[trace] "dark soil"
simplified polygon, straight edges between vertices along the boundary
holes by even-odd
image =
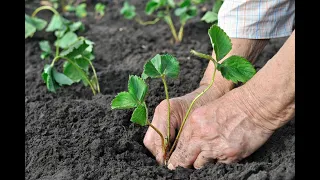
[[[84,35],[95,42],[95,56],[94,64],[96,68],[101,88],[101,93],[93,97],[90,89],[79,84],[59,89],[56,94],[48,92],[44,83],[41,78],[41,73],[45,62],[40,57],[39,41],[45,38],[52,40],[52,36],[45,33],[37,33],[34,38],[25,40],[25,177],[29,180],[39,179],[43,180],[126,179],[238,179],[295,179],[295,124],[294,120],[275,132],[273,136],[258,150],[248,158],[238,163],[230,165],[220,164],[210,164],[200,170],[178,168],[176,171],[170,171],[164,167],[157,165],[155,159],[143,145],[143,138],[147,128],[135,125],[129,122],[131,111],[117,110],[110,110],[110,103],[112,99],[118,92],[127,90],[126,84],[129,74],[141,74],[144,62],[156,54],[166,52],[174,54],[178,59],[181,65],[180,77],[176,80],[169,80],[168,84],[170,96],[175,97],[183,95],[196,89],[207,65],[207,61],[190,56],[189,50],[193,48],[201,52],[211,53],[212,49],[207,32],[209,25],[199,21],[199,17],[189,22],[185,30],[185,37],[181,45],[172,45],[170,32],[166,24],[162,22],[156,25],[143,27],[133,22],[123,19],[119,14],[119,9],[123,1],[116,3],[109,3],[106,14],[100,21],[96,21],[92,12],[83,21],[86,25],[86,31]],[[165,98],[161,81],[154,80],[150,84],[150,89],[147,101],[151,120],[155,108],[159,102]],[[272,57],[282,45],[286,38],[273,39],[265,49],[255,64],[258,69],[262,67],[268,59]],[[27,1],[25,12],[29,14],[40,4]],[[141,10],[145,1],[130,1]],[[43,12],[38,15],[47,18],[52,14]]]

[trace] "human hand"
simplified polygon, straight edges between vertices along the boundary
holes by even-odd
[[[243,104],[239,97],[243,94],[241,87],[231,91],[218,99],[194,110],[187,121],[181,134],[179,141],[168,162],[168,169],[174,169],[178,166],[185,167],[185,168],[194,166],[196,169],[203,167],[207,162],[215,161],[223,163],[229,163],[236,162],[248,156],[266,142],[273,132],[273,131],[263,127],[263,124],[257,124],[257,118],[260,122],[258,111],[249,111],[246,108],[246,104]],[[272,115],[270,111],[270,119]]]

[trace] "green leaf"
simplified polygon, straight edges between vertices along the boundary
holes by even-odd
[[[175,3],[174,0],[167,0],[168,5],[173,8],[175,7]]]
[[[85,40],[81,39],[80,39],[70,46],[65,50],[60,53],[60,56],[70,58],[68,59],[72,59],[77,56],[82,54],[89,46],[86,42]]]
[[[191,0],[184,0],[180,2],[179,6],[180,8],[184,7],[188,7],[191,6]]]
[[[124,6],[121,8],[120,13],[121,14],[127,19],[129,19],[129,20],[134,18],[136,16],[135,7],[136,6],[130,5],[126,0],[124,3]]]
[[[64,62],[63,69],[63,73],[68,77],[75,82],[80,82],[82,79],[85,83],[87,76],[87,75],[83,68],[81,67],[75,62],[73,63],[75,64],[69,63],[71,62],[66,62],[65,64]],[[85,72],[80,72],[79,69],[84,71]],[[84,73],[86,74],[83,74]]]
[[[42,52],[40,56],[41,59],[45,59],[49,57],[50,57],[50,53],[44,52]]]
[[[59,15],[53,15],[51,20],[47,28],[46,29],[47,32],[52,32],[56,30],[60,30],[63,29],[63,25],[64,25],[62,17]]]
[[[67,31],[68,30],[67,26],[63,25],[61,29],[62,30],[57,30],[54,32],[55,36],[59,39],[63,37]]]
[[[25,22],[25,40],[27,37],[31,37],[36,31],[36,28],[31,24],[27,22]]]
[[[225,57],[230,51],[232,49],[232,45],[231,41],[229,37],[219,26],[215,25],[213,25],[208,31],[209,36],[213,47],[216,55],[216,60],[219,61]]]
[[[71,5],[67,5],[64,7],[65,11],[71,12],[76,10],[76,7]]]
[[[138,106],[134,111],[131,117],[130,121],[134,123],[138,124],[142,126],[145,126],[147,123],[147,109],[145,105],[138,105]]]
[[[121,92],[112,100],[111,105],[111,109],[128,109],[132,108],[137,107],[137,102],[132,95],[128,92]]]
[[[216,0],[213,6],[212,12],[213,12],[217,14],[218,14],[219,11],[223,3],[223,0]]]
[[[84,71],[88,73],[89,67],[89,63],[87,59],[85,59],[81,54],[81,57],[77,58],[74,59],[76,64],[78,64],[78,66],[82,68]]]
[[[56,46],[60,47],[64,49],[75,43],[78,39],[77,35],[73,32],[70,31],[68,32],[60,39],[59,39],[55,42],[55,46]]]
[[[144,101],[148,88],[146,84],[143,79],[135,75],[131,75],[129,76],[128,87],[128,91],[135,99],[141,103],[144,102]]]
[[[221,71],[222,76],[227,79],[230,80],[235,83],[240,82],[246,82],[250,79],[255,75],[256,71],[250,62],[244,58],[239,56],[234,56],[231,56],[225,60],[220,64],[218,64],[218,70]]]
[[[180,16],[187,12],[188,8],[186,7],[181,7],[183,8],[179,8],[175,9],[174,13],[176,16]]]
[[[44,52],[51,53],[51,48],[49,42],[50,41],[43,40],[45,41],[40,41],[39,43],[40,49]]]
[[[48,90],[55,93],[56,91],[57,86],[55,81],[54,80],[52,76],[52,66],[47,64],[44,67],[44,72],[42,73],[42,77],[46,84]]]
[[[104,15],[105,8],[105,5],[101,3],[97,3],[95,6],[95,9],[96,13],[99,13],[101,17],[102,16]]]
[[[201,21],[205,21],[207,23],[213,23],[217,21],[218,19],[218,14],[215,13],[211,11],[207,11],[203,17],[202,16]]]
[[[156,10],[159,8],[159,3],[152,0],[148,2],[145,9],[145,13],[148,15],[150,15]]]
[[[163,66],[164,71],[163,72],[167,77],[172,78],[177,78],[179,74],[180,69],[179,64],[179,63],[175,57],[169,54],[164,54],[166,55],[161,55],[161,58]]]
[[[73,23],[70,25],[69,26],[70,31],[74,32],[75,31],[84,29],[84,26],[82,22],[80,21]]]
[[[54,68],[52,68],[52,73],[54,80],[58,83],[59,83],[60,86],[65,85],[69,85],[73,84],[73,81],[65,75],[61,73],[57,72],[58,71]]]
[[[147,76],[153,78],[158,78],[164,75],[171,78],[175,78],[178,76],[179,72],[179,63],[176,59],[176,58],[169,54],[161,55],[158,54],[150,60],[145,64],[143,74],[144,74],[144,78]]]
[[[82,3],[77,6],[75,12],[76,10],[76,15],[81,18],[83,18],[87,16],[86,5],[85,3]]]
[[[30,24],[36,28],[36,30],[40,31],[44,29],[44,28],[47,24],[48,23],[44,20],[36,17],[31,17],[26,14],[25,15],[25,23],[29,23]]]

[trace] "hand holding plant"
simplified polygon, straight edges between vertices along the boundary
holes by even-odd
[[[214,24],[208,32],[213,47],[216,55],[215,59],[209,55],[204,54],[191,50],[191,53],[199,57],[212,61],[215,67],[214,71],[212,75],[212,79],[208,86],[193,99],[188,108],[181,122],[177,122],[177,117],[175,120],[174,125],[172,125],[170,110],[171,105],[168,94],[168,88],[166,84],[165,77],[176,77],[179,69],[177,61],[172,55],[157,55],[145,64],[144,71],[141,76],[145,79],[148,77],[155,78],[161,78],[164,84],[167,103],[167,131],[166,129],[167,136],[165,137],[159,129],[150,123],[144,123],[143,125],[152,125],[151,128],[153,128],[161,138],[161,142],[163,157],[158,157],[159,151],[151,150],[152,153],[156,153],[158,159],[162,159],[167,162],[174,150],[179,139],[184,126],[196,101],[207,91],[211,88],[214,82],[216,73],[217,70],[221,72],[222,76],[235,83],[248,81],[256,72],[252,65],[245,58],[238,56],[230,56],[221,63],[219,63],[229,52],[232,48],[231,40],[223,30]],[[172,131],[171,127],[175,128],[179,126],[180,124],[180,128],[172,146],[170,141],[172,138],[171,133]],[[119,101],[120,93],[112,102],[112,108],[119,108],[113,104],[126,104],[127,99],[123,100],[123,102]],[[151,143],[149,138],[143,142],[147,145]],[[144,122],[148,122],[150,121],[144,120]],[[157,142],[153,142],[154,144],[158,144]]]

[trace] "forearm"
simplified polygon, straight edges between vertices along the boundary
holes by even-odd
[[[225,59],[233,55],[236,55],[244,57],[250,61],[252,63],[254,63],[256,59],[268,42],[270,40],[264,39],[266,40],[258,39],[247,39],[231,38],[232,48],[232,49],[221,62]],[[221,96],[227,92],[234,88],[234,83],[224,78],[223,77],[219,71],[218,72],[217,70],[214,84],[212,88],[210,88],[214,90]],[[212,79],[212,75],[215,68],[213,63],[209,62],[206,70],[202,79],[200,83],[200,87],[198,90],[200,91],[206,87],[210,82]],[[211,56],[215,58],[214,50]]]
[[[239,88],[240,93],[234,93],[239,95],[238,98],[242,99],[240,106],[244,106],[245,111],[255,116],[256,123],[265,128],[270,130],[274,130],[280,127],[293,118],[295,110],[295,33],[294,31],[283,46],[273,58],[250,80],[246,84]]]

